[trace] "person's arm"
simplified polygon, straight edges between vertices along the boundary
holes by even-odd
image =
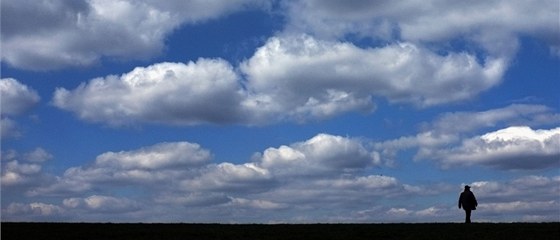
[[[475,207],[479,206],[478,205],[476,198],[473,193],[473,198]]]
[[[461,209],[461,207],[462,203],[461,205],[463,195],[461,194],[458,201],[458,208]]]

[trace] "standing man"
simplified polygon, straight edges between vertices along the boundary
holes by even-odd
[[[462,207],[466,214],[465,223],[471,223],[471,218],[470,220],[472,210],[475,210],[478,204],[473,192],[470,191],[470,186],[466,185],[464,188],[464,190],[460,195],[460,196],[458,203],[459,210]]]

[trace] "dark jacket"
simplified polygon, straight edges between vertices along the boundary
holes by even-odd
[[[463,207],[463,209],[466,209],[475,210],[478,204],[476,199],[473,193],[469,190],[466,190],[460,194],[460,196],[458,204],[459,208]]]

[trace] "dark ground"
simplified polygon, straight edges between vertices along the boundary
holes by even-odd
[[[511,240],[522,239],[560,239],[560,222],[558,223],[475,223],[470,225],[455,223],[390,224],[246,224],[122,224],[100,223],[1,223],[1,240],[8,240],[14,239],[21,240],[29,239],[38,240],[54,239],[58,240],[71,239],[132,239],[136,240],[147,239],[194,239],[198,240],[217,239],[241,239],[245,240],[270,239],[320,239],[324,240],[335,239],[353,240],[368,239],[429,239],[433,240],[444,239],[465,239],[474,240],[497,239]]]

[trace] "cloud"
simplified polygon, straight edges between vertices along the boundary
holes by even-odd
[[[362,49],[350,43],[321,41],[305,35],[292,37],[273,37],[250,58],[236,69],[223,59],[203,59],[185,64],[181,63],[160,63],[145,67],[139,67],[126,74],[93,79],[72,90],[61,88],[56,90],[52,101],[55,106],[76,113],[81,119],[118,126],[142,123],[159,123],[177,125],[193,125],[206,123],[260,125],[286,121],[304,122],[309,120],[329,118],[349,111],[370,112],[375,109],[373,97],[386,97],[390,102],[411,104],[421,108],[469,99],[499,83],[505,70],[504,63],[501,59],[492,59],[481,65],[473,56],[461,53],[441,56],[409,43],[395,44],[380,48]]]
[[[253,158],[257,165],[269,170],[275,175],[296,177],[301,176],[314,176],[328,174],[327,175],[349,173],[372,166],[381,165],[380,159],[376,152],[368,149],[363,143],[358,140],[325,134],[320,134],[306,141],[295,143],[289,146],[283,146],[276,148],[268,148],[263,153],[255,155]]]
[[[182,24],[193,24],[220,17],[233,12],[255,7],[267,7],[266,2],[257,0],[217,1],[212,4],[205,4],[193,1],[186,2],[180,1],[131,1],[125,0],[113,1],[107,0],[51,1],[7,0],[2,2],[2,60],[14,67],[33,70],[43,70],[58,69],[66,67],[88,66],[97,62],[104,57],[111,59],[146,59],[155,56],[163,50],[165,37]]]
[[[204,164],[211,159],[211,155],[209,151],[202,149],[199,145],[186,142],[175,142],[173,143],[160,143],[152,146],[131,151],[109,152],[99,155],[96,159],[95,166],[116,168],[125,170],[134,169],[145,169],[150,170],[165,169],[181,167],[199,166]]]
[[[40,100],[38,93],[33,89],[21,83],[17,80],[12,78],[2,78],[0,81],[0,118],[1,131],[0,136],[3,139],[14,137],[18,137],[22,135],[19,130],[17,122],[10,118],[26,113],[36,105]]]
[[[148,188],[161,188],[160,191],[176,188],[185,189],[185,193],[202,192],[223,192],[233,194],[240,192],[262,192],[274,187],[282,179],[289,177],[316,177],[354,173],[359,172],[369,167],[381,164],[375,152],[367,149],[366,145],[358,140],[325,134],[320,134],[308,140],[279,148],[270,148],[261,153],[256,154],[250,163],[234,164],[226,162],[217,164],[211,164],[212,153],[195,143],[181,142],[162,143],[132,151],[110,152],[100,154],[91,165],[79,167],[71,167],[52,185],[35,189],[28,193],[32,195],[54,195],[72,193],[82,193],[94,190],[96,186],[122,185],[141,185]],[[291,158],[282,152],[287,150],[301,156],[297,159]],[[174,183],[163,188],[158,184]]]
[[[247,192],[257,192],[269,189],[274,182],[272,176],[267,169],[261,168],[253,164],[249,163],[238,165],[225,162],[215,165],[210,165],[205,168],[200,170],[200,175],[193,179],[184,180],[181,185],[188,189],[193,189],[205,191],[210,190],[208,191]]]
[[[269,148],[253,157],[250,162],[238,164],[223,162],[216,164],[210,162],[212,154],[195,143],[181,142],[161,143],[133,150],[116,152],[108,152],[98,155],[92,163],[67,169],[61,176],[53,176],[47,185],[31,185],[22,190],[28,198],[39,200],[45,198],[59,201],[58,205],[51,201],[47,203],[64,210],[62,218],[80,213],[86,219],[96,219],[100,216],[117,212],[123,214],[118,221],[127,219],[132,216],[145,216],[149,219],[175,214],[176,208],[184,208],[186,212],[207,211],[216,211],[217,216],[232,214],[235,219],[246,219],[241,212],[233,213],[229,209],[234,208],[252,215],[254,211],[293,211],[297,208],[313,208],[319,201],[331,206],[341,206],[349,202],[364,205],[372,196],[395,198],[408,194],[418,193],[418,188],[401,183],[394,177],[374,175],[364,175],[366,170],[381,163],[375,153],[369,149],[367,143],[360,140],[325,134],[320,134],[310,139],[275,148]],[[275,156],[274,152],[287,147],[293,152],[298,152],[301,158],[293,159],[281,154]],[[38,175],[42,168],[35,168],[28,166],[17,165],[21,173],[24,169]],[[114,196],[115,192],[126,192],[131,189],[136,190],[128,196]],[[42,150],[36,150],[22,156],[34,156]],[[289,214],[300,214],[296,211]]]
[[[208,164],[212,157],[211,153],[207,150],[202,148],[197,144],[185,142],[172,142],[168,143],[161,143],[136,150],[129,151],[113,152],[109,152],[101,154],[95,159],[94,163],[88,166],[68,168],[61,177],[57,177],[57,181],[51,185],[34,189],[28,193],[32,195],[55,195],[75,193],[85,193],[93,190],[96,186],[141,185],[145,185],[149,188],[155,187],[159,187],[158,184],[173,181],[193,175],[196,176],[197,169]]]
[[[30,216],[44,216],[51,217],[54,215],[59,215],[64,213],[64,209],[58,206],[51,204],[42,203],[38,202],[26,204],[20,203],[13,203],[8,206],[5,212],[11,216],[25,215]]]
[[[7,186],[25,183],[29,180],[28,177],[39,173],[41,169],[41,165],[37,164],[30,164],[20,163],[16,160],[14,160],[3,164],[2,169],[2,185]]]
[[[525,126],[516,126],[503,129],[465,140],[457,147],[449,149],[443,149],[432,154],[425,154],[421,157],[435,159],[445,166],[468,165],[478,164],[503,169],[538,169],[558,167],[560,163],[560,148],[560,128],[534,130]]]
[[[533,175],[530,175],[507,181],[478,181],[470,184],[480,203],[477,209],[477,214],[481,214],[481,217],[486,218],[493,221],[505,219],[511,219],[513,216],[524,221],[541,222],[546,221],[558,221],[558,209],[559,203],[557,197],[560,192],[560,176],[549,177]]]
[[[18,125],[15,121],[11,119],[6,117],[7,118],[1,118],[0,121],[0,126],[1,130],[0,134],[0,138],[4,139],[13,138],[17,138],[22,136],[22,134],[19,129]]]
[[[63,206],[67,208],[76,209],[84,209],[91,212],[95,213],[99,213],[118,214],[118,213],[135,211],[140,209],[140,204],[135,201],[129,199],[123,198],[119,198],[108,196],[93,195],[85,198],[68,198],[63,200]]]
[[[324,38],[343,38],[349,35],[356,35],[363,38],[367,37],[388,41],[401,40],[421,43],[447,42],[460,38],[480,46],[489,54],[495,56],[513,56],[517,49],[519,35],[529,35],[538,37],[548,42],[553,49],[558,47],[560,35],[557,18],[557,2],[550,0],[544,1],[537,4],[524,1],[509,1],[497,0],[471,3],[467,4],[459,1],[444,1],[440,0],[422,1],[352,1],[352,3],[331,1],[291,1],[285,4],[288,20],[287,31],[296,32],[306,32]],[[534,18],[530,16],[539,16]]]
[[[531,126],[555,126],[560,118],[559,114],[547,106],[539,105],[514,104],[509,106],[477,112],[456,112],[443,114],[433,121],[429,123],[422,124],[420,133],[413,135],[375,143],[375,148],[380,154],[382,159],[389,163],[395,161],[399,152],[408,149],[417,149],[414,160],[430,160],[434,161],[444,168],[460,166],[483,165],[500,169],[538,169],[549,168],[555,165],[554,158],[559,159],[553,145],[558,141],[555,129],[533,131]],[[511,137],[506,140],[502,139],[501,135]],[[546,140],[535,136],[547,136]],[[523,135],[527,133],[528,139]],[[517,135],[518,139],[512,138]]]
[[[49,181],[48,180],[49,176],[42,172],[43,165],[45,162],[53,157],[49,152],[39,147],[32,151],[21,154],[14,150],[3,150],[1,156],[1,185],[4,191],[7,189],[14,190],[14,188],[34,186],[39,186]]]
[[[479,202],[476,212],[473,213],[479,221],[484,222],[488,221],[493,222],[508,222],[512,219],[518,219],[518,221],[539,222],[546,222],[557,221],[558,213],[557,209],[559,204],[557,197],[560,192],[560,187],[558,187],[559,176],[551,177],[529,175],[518,178],[502,181],[480,181],[469,183]],[[367,216],[381,215],[385,218],[393,221],[416,222],[420,219],[424,219],[428,218],[437,221],[460,221],[460,215],[464,213],[459,213],[455,201],[444,203],[445,204],[423,208],[419,206],[391,207],[384,211],[364,211],[360,214]],[[451,191],[445,191],[444,195],[450,194],[450,198],[458,197],[459,194]],[[459,189],[465,184],[462,184],[456,188]]]
[[[371,96],[388,98],[391,102],[402,102],[424,107],[468,99],[499,83],[505,68],[504,59],[487,59],[486,63],[480,65],[474,56],[463,53],[440,56],[412,43],[399,43],[376,48],[360,48],[350,43],[319,40],[307,35],[298,36],[273,37],[240,67],[247,76],[249,89],[257,95],[257,100],[267,97],[272,100],[267,103],[273,106],[279,105],[288,109],[301,106],[313,100],[317,102],[330,101],[335,98],[325,98],[329,90],[344,93],[353,99],[350,103],[362,103],[358,105],[343,106],[340,110],[372,110]]]
[[[32,151],[25,154],[24,157],[27,161],[35,163],[42,163],[53,158],[53,157],[54,156],[44,149],[40,147],[37,147],[36,149]]]
[[[241,100],[242,96],[239,92],[238,77],[230,65],[222,60],[200,59],[196,62],[182,63],[160,63],[145,67],[139,67],[128,73],[120,76],[108,76],[104,78],[97,78],[70,91],[63,88],[56,89],[53,99],[53,104],[59,108],[75,112],[82,119],[95,122],[104,122],[114,126],[128,125],[140,122],[150,122],[171,124],[188,125],[204,123],[229,123],[236,122],[242,112],[237,105]]]
[[[543,105],[525,104],[513,104],[505,107],[476,112],[457,112],[445,113],[440,116],[432,123],[427,127],[433,129],[439,133],[464,133],[485,128],[491,128],[502,125],[519,125],[534,126],[554,124],[560,121],[560,114],[554,112],[554,109]],[[461,121],[461,125],[456,123]]]
[[[494,181],[476,181],[469,184],[483,202],[488,202],[492,203],[501,202],[509,202],[518,200],[530,202],[538,202],[547,201],[554,198],[560,194],[560,188],[558,184],[560,181],[560,176],[549,177],[534,175],[527,175],[519,178],[504,182]],[[533,194],[527,194],[527,192],[531,192]]]
[[[23,114],[29,110],[39,102],[40,98],[36,91],[21,83],[15,79],[11,78],[1,78],[0,83],[1,111],[2,116],[13,116]]]
[[[307,140],[267,149],[253,157],[250,162],[237,164],[229,162],[210,163],[211,152],[194,143],[182,142],[161,143],[133,150],[101,153],[92,163],[67,169],[63,175],[50,178],[49,184],[22,185],[20,190],[27,193],[25,203],[20,199],[3,198],[2,214],[4,219],[27,221],[31,220],[70,221],[79,216],[81,221],[101,221],[109,218],[116,222],[142,219],[147,222],[191,221],[202,222],[382,222],[451,221],[456,218],[455,200],[447,203],[441,199],[455,199],[459,193],[447,184],[421,185],[408,185],[395,177],[371,174],[372,167],[382,164],[369,144],[362,140],[326,134],[320,134]],[[554,221],[556,212],[542,209],[558,206],[556,198],[559,193],[558,177],[531,175],[506,181],[481,180],[470,183],[480,203],[477,215],[489,221],[502,221],[506,219],[495,210],[514,218]],[[34,167],[44,162],[32,163],[34,155],[48,156],[39,148],[23,154],[12,151],[3,153],[3,161],[11,162],[20,159],[26,164],[3,164],[2,166],[36,175],[41,174],[42,168]],[[406,202],[412,198],[416,199],[414,203]],[[6,186],[3,178],[3,194]]]
[[[146,59],[156,56],[165,48],[164,39],[176,29],[185,24],[197,24],[248,9],[270,10],[273,4],[268,1],[256,0],[216,1],[210,4],[193,1],[156,1],[152,0],[136,1],[121,0],[117,1],[98,0],[88,1],[31,1],[7,0],[2,2],[2,41],[3,45],[2,60],[17,68],[43,70],[92,65],[104,58],[113,59]],[[333,39],[342,40],[349,35],[383,40],[389,42],[400,41],[416,43],[448,42],[461,37],[481,46],[491,55],[496,58],[513,56],[517,48],[517,35],[537,36],[549,43],[553,52],[560,46],[558,36],[556,3],[551,0],[536,4],[523,1],[507,2],[499,0],[469,4],[433,0],[421,3],[412,1],[398,2],[382,2],[354,1],[350,3],[337,3],[333,1],[288,1],[280,4],[287,20],[284,33],[306,33],[322,39]]]

